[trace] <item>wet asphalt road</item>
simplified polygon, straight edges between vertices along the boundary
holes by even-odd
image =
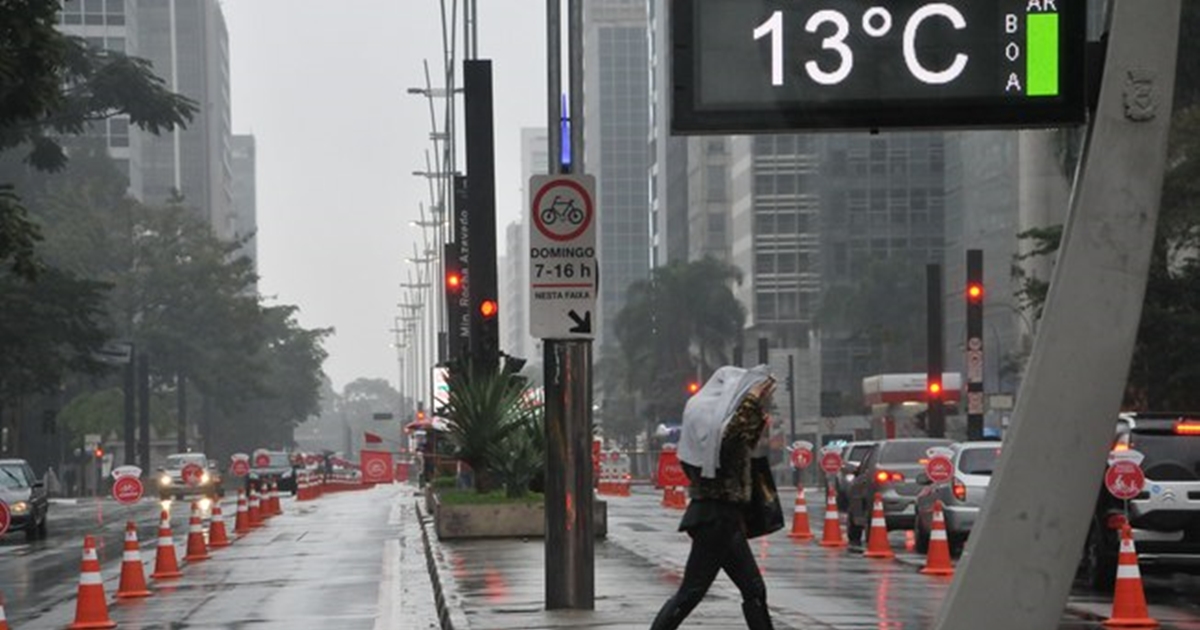
[[[73,620],[83,534],[100,535],[105,543],[100,555],[110,617],[122,628],[319,628],[428,630],[437,624],[410,486],[386,486],[373,489],[330,494],[313,501],[282,500],[284,512],[225,549],[211,550],[212,559],[190,565],[182,562],[188,510],[176,510],[171,522],[184,577],[168,581],[149,580],[154,596],[137,600],[114,600],[120,569],[121,544],[125,521],[132,517],[138,524],[146,575],[152,572],[159,503],[150,501],[124,509],[109,501],[82,501],[75,505],[53,506],[50,540],[26,545],[23,536],[7,536],[0,543],[0,588],[7,596],[6,614],[13,629],[63,628]],[[221,504],[231,533],[236,502],[228,498]]]

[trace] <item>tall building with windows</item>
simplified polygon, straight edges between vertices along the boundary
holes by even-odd
[[[601,279],[598,306],[597,345],[602,356],[616,342],[612,322],[625,304],[627,288],[633,283],[648,278],[650,267],[650,152],[647,145],[650,134],[648,15],[647,0],[589,0],[584,6],[585,44],[585,170],[598,178],[598,253]]]
[[[167,203],[181,194],[185,206],[195,209],[220,235],[233,207],[232,140],[228,34],[221,6],[217,0],[138,0],[138,55],[149,60],[154,70],[171,89],[194,100],[200,110],[187,128],[157,136],[146,136],[143,149],[144,191],[146,202],[158,204]]]
[[[536,365],[541,362],[541,351],[540,340],[531,337],[529,317],[530,307],[528,255],[528,236],[529,224],[526,210],[530,193],[528,186],[530,178],[535,175],[548,174],[549,164],[547,131],[543,128],[522,128],[520,135],[521,177],[519,207],[523,209],[519,219],[506,227],[504,237],[504,263],[500,270],[501,295],[506,297],[502,319],[501,344],[503,351],[511,355],[524,358]]]
[[[137,0],[76,0],[63,3],[59,18],[59,28],[66,34],[81,38],[90,46],[97,49],[133,55],[138,55],[138,23]],[[138,199],[143,199],[142,150],[143,134],[130,126],[128,116],[117,116],[93,125],[88,134],[105,140],[109,154],[117,167],[129,180],[129,194]]]
[[[255,136],[247,135],[232,135],[231,148],[232,202],[231,211],[222,225],[223,229],[217,235],[227,240],[247,239],[240,252],[252,260],[257,270],[257,228],[256,163],[257,162]]]
[[[689,181],[690,139],[682,137],[673,137],[670,132],[670,47],[668,15],[668,0],[647,0],[648,18],[649,73],[650,125],[649,142],[650,210],[651,268],[677,261],[687,261],[689,254],[689,196],[691,192]]]

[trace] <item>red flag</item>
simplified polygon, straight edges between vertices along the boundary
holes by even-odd
[[[371,432],[365,432],[365,443],[370,444],[378,444],[383,442],[382,438],[378,435]]]

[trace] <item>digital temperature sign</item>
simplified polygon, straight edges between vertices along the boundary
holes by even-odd
[[[1085,115],[1085,0],[673,0],[671,5],[673,105],[672,130],[677,133],[773,132],[809,129],[869,129],[939,127],[1044,127],[1082,123]]]

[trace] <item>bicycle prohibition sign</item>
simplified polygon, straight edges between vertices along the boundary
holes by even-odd
[[[557,178],[546,182],[535,194],[532,205],[533,223],[539,233],[551,240],[562,243],[575,240],[585,233],[591,225],[594,214],[594,207],[588,191],[576,181],[564,178]]]

